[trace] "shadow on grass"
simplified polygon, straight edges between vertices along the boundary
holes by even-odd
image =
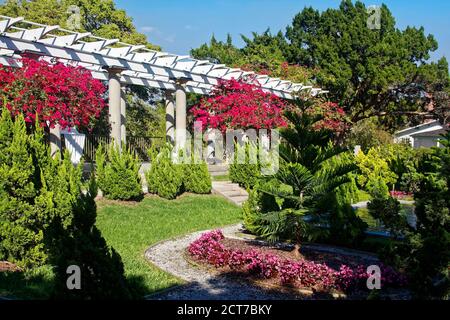
[[[297,289],[285,286],[281,287],[276,285],[268,287],[258,285],[246,272],[227,272],[215,276],[204,283],[196,282],[192,282],[188,284],[168,289],[161,292],[150,295],[146,297],[149,300],[302,300],[306,299],[323,300],[336,300],[331,294],[325,293],[312,293],[302,292]]]
[[[54,275],[50,266],[45,266],[37,269],[20,272],[0,272],[0,300],[63,300],[67,298],[56,296],[54,295],[56,284]],[[130,300],[143,300],[145,295],[149,290],[145,284],[144,278],[139,276],[134,276],[130,277],[127,277],[126,282],[131,295]]]
[[[37,269],[21,272],[0,272],[0,298],[27,300],[44,300],[49,299],[54,289],[54,276],[50,266],[45,266]]]

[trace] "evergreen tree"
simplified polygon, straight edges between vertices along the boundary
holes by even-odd
[[[198,194],[210,194],[212,187],[211,176],[208,170],[207,162],[201,161],[196,161],[193,155],[192,160],[190,164],[183,164],[183,181],[184,191],[193,193]]]
[[[98,186],[106,198],[117,200],[142,200],[143,194],[140,175],[139,171],[140,167],[140,161],[131,151],[124,146],[122,152],[120,152],[118,147],[111,145],[106,153],[104,147],[100,146],[96,153],[96,159]]]
[[[151,167],[146,173],[146,178],[149,192],[160,196],[167,199],[174,199],[181,193],[183,184],[183,169],[181,165],[173,163],[171,155],[172,151],[172,146],[168,145],[161,149],[158,154],[154,149],[150,149]]]
[[[39,186],[36,179],[39,173],[33,165],[33,159],[24,119],[22,115],[18,115],[16,121],[12,121],[9,111],[4,107],[0,124],[0,223],[0,256],[23,267],[34,265],[42,265],[46,260],[46,255],[43,243],[43,229],[45,222],[41,218],[38,211],[34,210],[35,199],[39,194]]]

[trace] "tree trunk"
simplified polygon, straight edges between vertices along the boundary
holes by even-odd
[[[302,257],[301,252],[300,254],[301,245],[300,243],[296,243],[294,247],[294,250],[293,250],[295,258],[297,259],[301,259]]]

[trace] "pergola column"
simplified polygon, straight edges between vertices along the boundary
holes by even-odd
[[[175,109],[174,92],[170,90],[166,90],[165,92],[165,96],[166,118],[166,141],[173,145],[174,145],[175,139]]]
[[[125,87],[122,87],[121,92],[121,141],[125,146],[126,144],[126,92]]]
[[[56,124],[54,128],[50,128],[49,132],[50,134],[50,139],[49,137],[50,145],[51,157],[55,157],[61,150],[61,129],[59,124]]]
[[[175,94],[176,98],[176,141],[175,139],[176,144],[176,148],[177,152],[181,149],[182,150],[186,150],[186,139],[187,133],[186,135],[187,109],[187,105],[186,90],[185,90],[187,79],[178,79],[176,82],[176,90]]]
[[[111,127],[111,142],[115,144],[121,151],[121,141],[122,137],[121,132],[121,101],[122,95],[121,91],[120,76],[122,69],[118,68],[108,68],[109,78],[109,119]]]

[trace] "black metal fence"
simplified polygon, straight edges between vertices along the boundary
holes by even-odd
[[[149,161],[148,154],[148,149],[153,145],[160,146],[164,144],[165,140],[163,137],[137,137],[127,136],[126,141],[127,148],[128,148],[138,156],[141,161]],[[84,146],[83,157],[86,162],[95,162],[95,158],[96,152],[100,144],[106,145],[110,144],[111,140],[109,136],[91,135],[86,135],[85,144]]]

